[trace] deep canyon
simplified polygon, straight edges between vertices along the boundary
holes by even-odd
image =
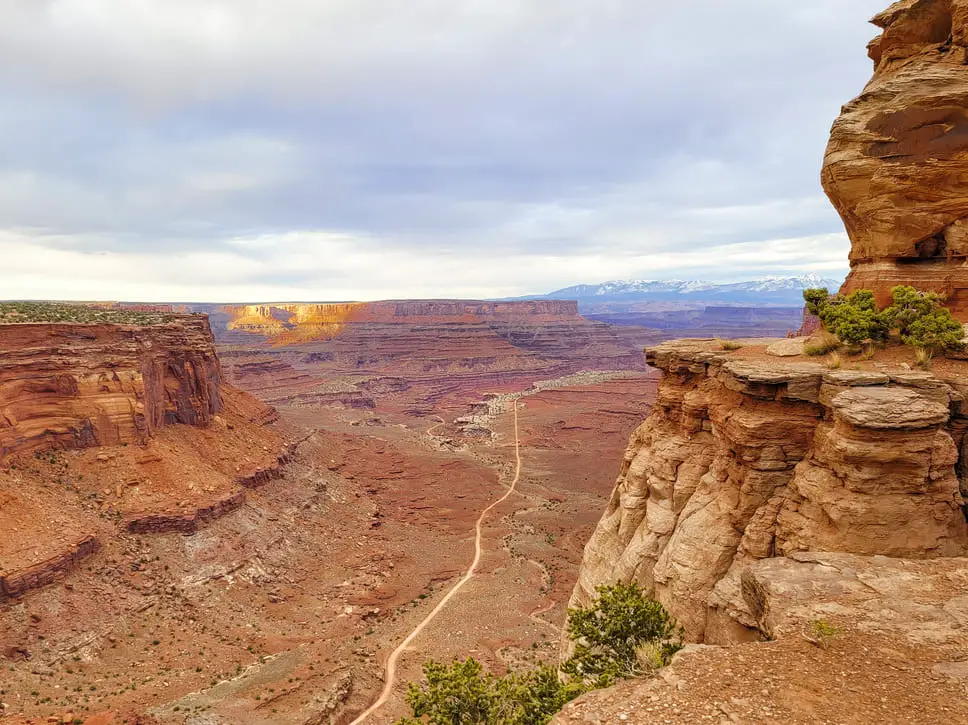
[[[366,709],[383,687],[384,660],[459,580],[474,554],[474,523],[513,480],[516,442],[522,462],[515,492],[482,523],[483,556],[477,573],[402,656],[397,687],[370,722],[387,724],[406,712],[404,682],[419,679],[422,662],[474,656],[495,673],[560,658],[567,606],[589,602],[597,584],[635,580],[683,625],[689,645],[659,674],[584,695],[565,707],[553,722],[772,723],[968,722],[968,367],[963,353],[935,359],[930,370],[914,370],[910,351],[899,344],[834,362],[805,355],[805,338],[750,339],[801,317],[777,308],[736,313],[626,310],[619,326],[581,316],[574,301],[403,300],[374,302],[156,306],[139,322],[3,321],[0,340],[0,721],[15,722],[345,725]],[[822,181],[851,238],[851,273],[843,289],[871,288],[881,300],[897,282],[947,292],[958,321],[967,322],[963,254],[968,138],[962,131],[968,0],[902,0],[874,19],[884,33],[869,46],[875,76],[833,125]],[[736,341],[668,339],[689,329],[727,331]]]

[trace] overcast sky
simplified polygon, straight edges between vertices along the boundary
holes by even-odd
[[[771,274],[845,274],[848,245],[842,225],[820,189],[819,168],[831,122],[872,74],[864,45],[878,31],[867,22],[888,0],[729,0],[29,0],[0,0],[0,298],[79,298],[199,301],[368,299],[414,297],[491,297],[549,291],[572,284],[631,278],[740,280]]]

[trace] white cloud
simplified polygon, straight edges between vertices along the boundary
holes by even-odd
[[[819,191],[818,170],[829,125],[840,105],[860,90],[870,71],[863,45],[875,31],[864,23],[884,0],[817,0],[804,7],[767,0],[660,2],[656,0],[411,0],[4,0],[0,39],[0,168],[0,297],[102,297],[152,299],[362,298],[515,295],[615,277],[644,276],[739,278],[774,272],[833,271],[846,267],[846,246],[838,218]]]
[[[229,251],[190,251],[173,254],[143,253],[127,255],[85,252],[49,246],[50,240],[26,232],[0,231],[0,257],[11,261],[0,270],[1,297],[13,299],[117,299],[147,301],[200,301],[365,300],[403,298],[465,297],[474,298],[540,293],[588,280],[682,276],[728,281],[745,279],[765,273],[787,273],[796,270],[841,273],[848,242],[843,234],[724,245],[700,250],[688,250],[649,254],[523,254],[511,259],[491,254],[484,248],[457,253],[435,250],[416,255],[379,239],[309,231],[229,240]],[[730,259],[728,270],[716,261]]]

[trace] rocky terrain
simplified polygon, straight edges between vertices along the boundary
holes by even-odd
[[[505,342],[513,374],[506,381],[492,371],[452,387],[451,405],[420,416],[422,390],[407,378],[435,377],[422,367],[442,358],[470,366],[478,339],[464,340],[459,330],[431,348],[430,337],[401,356],[394,379],[360,376],[373,403],[357,407],[334,399],[290,395],[298,387],[279,373],[275,410],[226,382],[218,352],[246,354],[243,344],[217,347],[204,317],[164,311],[162,319],[86,320],[1,325],[4,454],[0,462],[0,709],[4,722],[232,722],[345,722],[366,705],[381,685],[382,660],[457,578],[468,561],[474,519],[502,490],[511,451],[507,394],[519,399],[523,464],[519,492],[487,522],[480,576],[401,661],[401,682],[417,678],[424,658],[458,656],[470,651],[497,670],[556,655],[558,631],[583,547],[611,484],[625,439],[649,409],[656,382],[645,370],[580,374],[529,384],[557,365]],[[299,347],[261,342],[261,334],[249,348],[256,356]],[[398,692],[374,722],[388,722],[404,711]],[[343,385],[320,376],[312,385]],[[269,390],[273,371],[260,374]]]
[[[636,580],[679,620],[689,640],[706,646],[687,648],[660,677],[588,695],[566,708],[555,722],[776,722],[876,722],[890,715],[893,722],[960,722],[968,719],[964,588],[968,575],[968,507],[965,503],[964,464],[968,370],[960,360],[939,361],[931,372],[914,371],[896,350],[834,369],[794,351],[800,341],[754,339],[729,352],[715,341],[682,340],[647,349],[648,362],[663,371],[651,416],[632,434],[613,495],[585,551],[571,606],[588,603],[597,584]]]
[[[806,357],[801,340],[744,340],[729,349],[711,340],[673,341],[647,350],[648,362],[664,371],[651,417],[632,435],[611,500],[586,548],[572,603],[587,603],[599,583],[636,580],[682,623],[691,642],[659,676],[586,695],[565,708],[554,722],[772,723],[967,722],[968,680],[965,585],[968,581],[968,514],[966,477],[968,368],[961,353],[934,363],[930,371],[913,369],[911,352],[895,347],[835,362]],[[882,305],[897,284],[942,292],[957,320],[968,321],[968,279],[964,228],[968,199],[962,181],[968,150],[963,131],[964,90],[968,83],[968,3],[957,0],[901,0],[872,20],[884,32],[868,46],[875,68],[873,79],[834,123],[822,170],[823,187],[843,219],[851,242],[851,272],[841,291],[872,289]],[[802,334],[811,334],[818,322],[805,314]]]
[[[185,316],[150,325],[28,323],[0,325],[0,530],[0,597],[10,597],[52,582],[98,550],[119,531],[193,531],[201,524],[243,505],[246,489],[276,475],[288,452],[280,432],[265,427],[275,420],[275,412],[244,393],[223,384],[212,336],[204,316]]]
[[[680,620],[692,640],[726,643],[763,634],[747,599],[743,576],[752,561],[804,551],[830,551],[915,558],[964,555],[968,549],[968,530],[957,466],[968,420],[961,412],[968,381],[961,375],[945,376],[899,369],[830,370],[820,363],[753,358],[753,349],[724,353],[714,342],[669,342],[648,351],[649,362],[664,372],[651,417],[632,435],[612,501],[587,547],[574,603],[587,602],[597,583],[636,578]]]
[[[850,256],[851,270],[845,289],[874,289],[883,302],[892,287],[901,283],[946,293],[952,306],[960,313],[968,313],[968,195],[964,189],[968,172],[968,141],[964,132],[964,98],[968,82],[964,64],[968,50],[967,3],[963,0],[902,0],[875,17],[872,22],[884,31],[867,46],[876,71],[859,97],[847,104],[834,124],[824,160],[822,175],[823,188],[842,217],[852,243]]]

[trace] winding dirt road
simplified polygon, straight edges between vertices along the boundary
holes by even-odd
[[[503,495],[483,510],[476,522],[475,529],[475,555],[467,572],[441,600],[434,608],[389,655],[385,667],[385,684],[379,696],[365,711],[352,721],[351,725],[357,725],[364,722],[387,702],[396,682],[396,674],[397,662],[410,643],[424,630],[455,595],[474,577],[482,555],[482,525],[489,512],[506,500],[515,492],[521,471],[521,463],[518,424],[518,408],[516,400],[513,405],[515,442],[515,473],[508,489]]]

